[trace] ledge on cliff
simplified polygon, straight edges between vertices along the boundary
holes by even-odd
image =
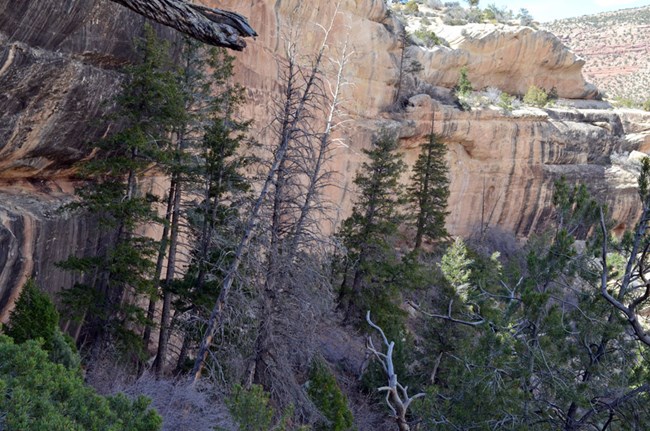
[[[421,16],[411,15],[407,17],[407,28],[411,33],[426,28],[446,43],[428,48],[416,45],[409,48],[409,55],[424,66],[420,78],[430,84],[450,88],[457,84],[459,68],[467,67],[469,77],[475,88],[495,87],[510,94],[523,95],[532,84],[548,90],[555,88],[559,96],[570,99],[595,99],[599,93],[596,87],[585,80],[582,71],[585,61],[578,57],[552,33],[527,26],[497,23],[470,23],[463,25],[446,24],[440,12],[422,5]]]

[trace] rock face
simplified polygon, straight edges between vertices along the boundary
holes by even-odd
[[[91,154],[92,148],[86,144],[107,133],[109,128],[97,121],[108,109],[122,78],[117,68],[134,57],[133,38],[142,32],[145,19],[109,1],[20,1],[0,0],[0,126],[0,319],[5,321],[22,284],[29,276],[36,276],[42,288],[54,292],[73,284],[73,276],[57,269],[54,264],[66,258],[76,250],[92,250],[98,240],[98,228],[90,219],[64,217],[55,210],[70,199],[74,188],[68,177],[73,173],[72,164]],[[163,37],[175,38],[175,32],[161,28],[156,28]]]
[[[0,194],[0,278],[0,315],[4,322],[20,291],[17,287],[21,287],[28,278],[35,277],[42,289],[54,293],[73,284],[77,280],[75,276],[56,267],[56,263],[65,259],[75,252],[82,250],[92,251],[98,249],[100,241],[97,223],[91,219],[83,217],[67,217],[56,211],[62,204],[69,202],[73,187],[65,181],[53,180],[45,181],[40,180],[29,182],[19,181],[12,183],[2,183]]]
[[[247,16],[259,35],[243,53],[237,53],[236,78],[247,87],[248,100],[243,116],[255,119],[253,133],[261,142],[270,143],[269,127],[275,101],[281,89],[281,64],[288,42],[295,41],[306,64],[322,43],[325,29],[332,24],[327,41],[326,56],[337,60],[346,41],[352,55],[345,72],[349,81],[342,106],[349,122],[339,132],[340,144],[331,163],[340,185],[330,190],[330,199],[339,207],[332,219],[339,220],[348,214],[353,196],[352,179],[363,158],[361,149],[370,145],[372,135],[384,126],[399,133],[407,162],[413,163],[435,115],[435,129],[449,147],[451,186],[449,228],[454,235],[470,235],[490,226],[525,237],[548,223],[551,183],[561,175],[588,182],[595,192],[607,194],[618,219],[628,224],[637,212],[633,162],[628,162],[626,152],[650,150],[650,117],[636,111],[566,108],[504,112],[493,107],[469,112],[458,110],[449,94],[461,66],[467,65],[475,87],[495,86],[512,93],[521,93],[532,82],[548,88],[555,86],[563,98],[588,98],[596,94],[580,75],[582,63],[549,33],[523,29],[507,32],[472,29],[456,38],[452,48],[410,48],[407,55],[417,59],[425,69],[413,79],[423,84],[435,98],[414,93],[404,112],[385,113],[395,98],[401,54],[397,23],[387,12],[383,0],[342,0],[339,5],[332,1],[205,0],[204,5],[232,10]],[[106,0],[0,0],[0,179],[0,293],[4,315],[24,278],[34,273],[47,288],[56,289],[72,282],[66,274],[52,270],[51,263],[66,257],[74,248],[94,246],[96,233],[90,221],[63,218],[52,210],[70,198],[73,163],[92,154],[86,143],[110,132],[110,127],[97,125],[96,119],[105,112],[121,78],[117,67],[133,58],[132,38],[142,33],[144,19]],[[158,29],[160,34],[174,41],[177,36],[169,30]]]
[[[425,94],[411,98],[406,114],[400,118],[402,142],[409,162],[414,162],[419,144],[423,142],[431,126],[431,117],[435,115],[435,129],[447,144],[451,178],[448,225],[450,232],[466,235],[493,228],[520,236],[527,236],[547,226],[552,210],[553,182],[563,176],[571,183],[580,182],[587,184],[591,192],[609,205],[613,212],[613,218],[621,223],[617,228],[618,232],[635,219],[639,206],[635,183],[639,162],[628,156],[633,151],[642,147],[646,150],[650,129],[647,123],[650,115],[623,111],[566,108],[517,110],[507,115],[496,109],[484,109],[473,112],[463,112],[454,107],[438,103]],[[630,115],[643,115],[644,124],[640,117],[630,119]]]
[[[577,58],[573,52],[567,50],[553,34],[543,31],[536,31],[528,27],[518,28],[488,24],[472,24],[464,27],[460,32],[457,27],[447,26],[442,27],[436,32],[450,42],[451,48],[440,46],[430,50],[417,47],[412,48],[413,54],[423,65],[422,79],[434,85],[452,87],[458,82],[458,70],[465,65],[468,69],[468,75],[475,88],[495,87],[513,95],[524,95],[532,84],[548,90],[555,88],[560,97],[575,99],[591,99],[597,95],[596,87],[587,83],[582,75],[584,60]]]
[[[0,112],[0,179],[67,177],[72,164],[89,154],[90,148],[88,144],[108,131],[97,122],[118,90],[121,76],[116,69],[134,57],[133,39],[142,32],[144,19],[109,1],[37,1],[15,2],[8,0],[0,0],[0,104],[3,108]],[[161,30],[161,34],[174,38],[172,30]]]

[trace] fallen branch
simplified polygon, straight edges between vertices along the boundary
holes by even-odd
[[[242,38],[258,36],[256,32],[249,24],[246,17],[233,12],[191,4],[183,0],[110,0],[128,8],[135,12],[159,23],[173,28],[195,39],[208,44],[240,51],[246,47],[246,43]]]

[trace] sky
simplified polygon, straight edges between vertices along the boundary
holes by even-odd
[[[626,8],[645,6],[650,5],[650,0],[481,0],[480,6],[484,7],[490,4],[495,4],[500,7],[506,6],[517,13],[521,8],[527,8],[535,20],[542,22],[552,21],[556,19],[595,14],[596,13]]]

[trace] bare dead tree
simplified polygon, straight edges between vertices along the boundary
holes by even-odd
[[[240,51],[247,47],[244,38],[257,36],[257,34],[249,24],[246,17],[236,13],[189,3],[183,0],[111,0],[161,24],[171,27],[195,39],[208,44]]]
[[[372,337],[368,336],[367,348],[381,364],[387,378],[387,385],[379,388],[378,391],[386,393],[386,403],[390,409],[400,431],[410,431],[411,429],[407,417],[408,409],[413,400],[426,396],[424,393],[419,393],[413,396],[408,396],[408,386],[404,386],[399,383],[395,370],[392,356],[395,345],[394,341],[389,342],[383,330],[371,320],[369,310],[366,315],[366,320],[370,326],[378,331],[386,348],[386,353],[375,348]]]
[[[333,60],[336,70],[336,77],[333,83],[328,82],[330,102],[323,131],[320,135],[315,151],[310,151],[306,160],[314,163],[305,171],[308,176],[307,186],[305,187],[304,200],[301,206],[298,219],[293,229],[292,240],[289,250],[292,254],[291,261],[299,249],[300,241],[305,235],[309,222],[309,217],[313,212],[314,201],[321,190],[329,185],[328,179],[332,172],[324,171],[324,167],[331,157],[332,143],[332,133],[342,124],[335,121],[339,112],[342,88],[347,84],[344,74],[345,67],[353,53],[348,53],[348,44],[346,40],[339,60]]]
[[[311,361],[311,326],[308,322],[313,321],[319,309],[314,298],[329,290],[329,282],[322,269],[327,265],[326,253],[321,253],[324,236],[321,228],[327,202],[322,199],[322,189],[330,184],[331,171],[326,167],[332,155],[332,131],[341,124],[338,122],[342,88],[345,84],[344,70],[349,58],[346,43],[338,60],[333,60],[335,79],[331,82],[324,78],[324,71],[319,70],[313,90],[302,113],[297,113],[289,93],[278,108],[275,132],[280,137],[289,133],[291,143],[285,161],[277,173],[267,210],[270,223],[265,231],[271,232],[266,247],[266,261],[261,277],[264,281],[260,294],[261,304],[258,316],[260,320],[250,381],[264,385],[279,402],[291,401],[303,415],[311,411],[311,403],[295,378],[295,371]],[[302,88],[303,72],[296,75],[285,75],[289,87]],[[328,28],[323,28],[323,44],[326,44],[338,9],[338,4]],[[289,119],[295,119],[298,114],[302,115],[293,131],[285,130]],[[299,54],[295,51],[288,54],[290,61],[296,61]],[[319,124],[321,115],[325,118],[323,126]]]
[[[305,119],[306,113],[311,105],[315,87],[319,84],[320,71],[327,46],[325,37],[309,71],[305,71],[298,67],[295,55],[289,55],[286,73],[290,77],[285,87],[285,114],[281,128],[280,138],[276,148],[264,182],[250,212],[241,238],[225,276],[219,296],[216,300],[202,340],[192,372],[194,383],[199,379],[207,357],[209,349],[217,332],[222,324],[223,313],[234,281],[236,277],[244,255],[255,232],[259,222],[260,213],[270,190],[278,187],[278,175],[282,180],[282,171],[287,163],[287,159],[291,144],[302,129],[298,127],[299,123]],[[299,77],[304,77],[301,85],[297,88]],[[289,43],[288,52],[292,52],[295,48]]]

